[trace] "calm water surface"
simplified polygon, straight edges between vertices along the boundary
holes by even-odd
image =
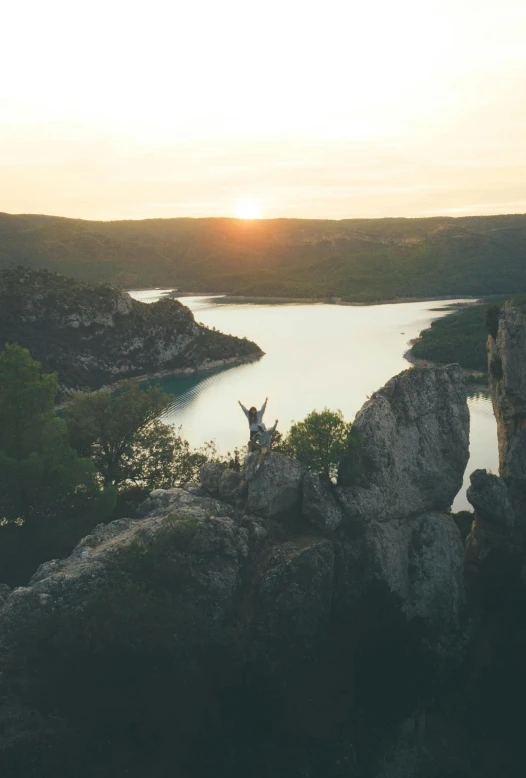
[[[185,297],[180,300],[192,309],[196,320],[225,333],[246,337],[256,342],[267,353],[258,362],[209,373],[170,377],[159,381],[164,390],[174,395],[174,402],[162,420],[183,428],[183,435],[195,446],[213,438],[222,452],[245,445],[247,438],[247,422],[237,404],[238,398],[248,407],[252,404],[260,406],[268,394],[269,400],[265,420],[269,424],[279,418],[279,429],[285,433],[292,421],[302,420],[311,410],[340,409],[347,420],[352,420],[369,395],[409,365],[403,357],[409,342],[434,320],[446,314],[446,308],[452,301],[363,306],[343,306],[318,304],[254,305],[223,305],[208,297]],[[470,507],[465,497],[470,473],[479,466],[498,472],[496,426],[488,394],[478,393],[469,398],[471,418],[470,456],[464,486],[453,505],[455,510]],[[153,302],[168,290],[149,290],[131,293],[143,302]]]

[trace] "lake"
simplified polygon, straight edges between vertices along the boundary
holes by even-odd
[[[409,342],[435,319],[447,314],[447,309],[454,301],[419,302],[365,306],[352,306],[317,304],[278,304],[272,305],[222,304],[214,297],[185,296],[180,300],[192,310],[197,321],[226,333],[248,338],[256,342],[266,353],[258,362],[205,373],[169,377],[156,381],[175,398],[163,420],[181,428],[183,434],[195,447],[213,438],[222,453],[245,445],[247,440],[247,422],[237,403],[239,398],[247,407],[253,404],[259,407],[269,397],[265,420],[268,426],[279,418],[279,430],[286,432],[292,421],[302,420],[311,410],[340,409],[347,420],[352,420],[368,396],[409,365],[403,357]],[[496,424],[488,394],[479,392],[468,397],[471,418],[470,455],[464,485],[453,506],[456,511],[470,507],[465,495],[470,473],[479,467],[498,472]],[[169,290],[148,290],[130,293],[134,298],[146,302],[153,302]]]

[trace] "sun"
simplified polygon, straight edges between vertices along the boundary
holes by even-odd
[[[238,204],[235,210],[235,214],[236,218],[248,220],[257,219],[261,219],[261,212],[260,208],[256,203],[250,202],[243,202]]]

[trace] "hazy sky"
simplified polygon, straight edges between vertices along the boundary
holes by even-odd
[[[341,218],[380,216],[526,212],[526,0],[316,0],[267,0],[258,3],[245,0],[93,0],[88,4],[65,0],[18,0],[2,7],[0,67],[0,211],[107,219],[180,216],[233,215],[243,203],[259,207],[263,216]]]

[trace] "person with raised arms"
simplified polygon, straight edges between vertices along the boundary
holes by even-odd
[[[253,441],[257,438],[258,432],[258,427],[262,422],[263,416],[265,412],[268,400],[268,396],[259,411],[253,406],[248,409],[238,400],[238,403],[246,416],[249,424],[250,434],[250,440]],[[250,455],[253,452],[249,452]]]

